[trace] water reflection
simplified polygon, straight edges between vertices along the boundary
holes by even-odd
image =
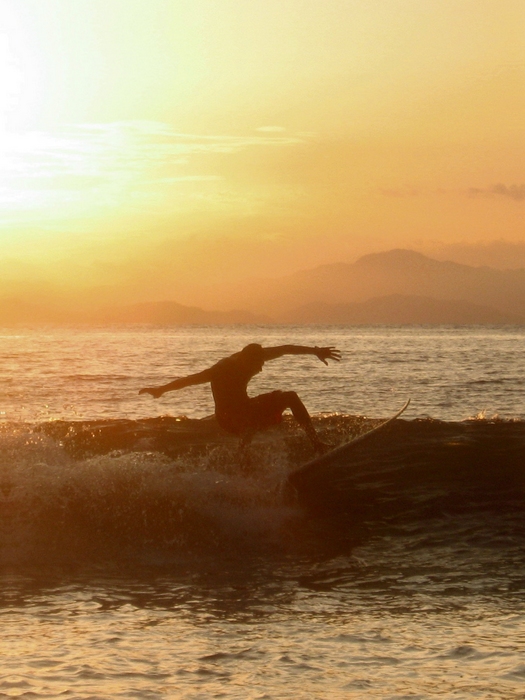
[[[454,542],[444,523],[434,534],[433,540],[427,535],[409,533],[376,537],[352,550],[332,556],[297,555],[228,557],[196,556],[152,564],[141,562],[76,566],[24,567],[15,571],[4,570],[0,577],[0,610],[37,610],[45,614],[59,614],[71,604],[102,613],[124,609],[170,612],[195,624],[213,619],[241,622],[299,614],[306,608],[329,615],[340,606],[346,614],[374,610],[379,614],[406,614],[426,610],[468,609],[473,605],[515,607],[525,599],[525,554],[522,537],[505,537],[505,548],[501,546],[504,533],[484,539],[479,531],[469,542],[466,536]],[[464,521],[463,536],[473,523]],[[459,534],[456,522],[454,532]]]

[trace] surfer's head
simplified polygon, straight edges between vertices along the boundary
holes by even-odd
[[[241,354],[243,361],[255,371],[260,372],[262,369],[264,363],[263,354],[263,349],[261,345],[257,343],[251,343],[242,349]]]

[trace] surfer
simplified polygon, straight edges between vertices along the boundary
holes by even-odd
[[[248,396],[247,387],[250,380],[261,371],[265,362],[279,358],[285,355],[314,355],[327,366],[327,360],[339,361],[342,353],[334,347],[313,347],[294,345],[285,345],[273,347],[263,347],[259,344],[253,343],[248,345],[240,351],[222,359],[211,367],[200,372],[176,379],[162,386],[142,388],[139,393],[148,393],[157,398],[168,392],[199,384],[210,383],[215,405],[215,415],[220,426],[229,433],[239,435],[244,442],[248,442],[254,432],[268,428],[281,422],[283,411],[290,409],[294,417],[304,430],[317,452],[324,452],[325,446],[318,437],[307,409],[295,391],[274,391],[253,397]]]

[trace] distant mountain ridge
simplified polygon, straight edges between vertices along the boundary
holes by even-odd
[[[65,324],[106,324],[213,325],[284,323],[409,324],[497,324],[525,323],[525,269],[502,270],[486,267],[473,267],[453,262],[439,261],[410,250],[396,249],[364,256],[354,263],[338,263],[301,271],[288,276],[269,280],[252,280],[222,293],[218,288],[210,298],[219,311],[183,305],[173,301],[146,302],[103,308],[69,306],[65,298],[27,300],[23,298],[0,298],[0,324],[7,326],[40,323]]]
[[[411,250],[395,249],[381,253],[376,253],[364,256],[354,263],[336,263],[298,272],[288,276],[270,280],[252,280],[244,285],[239,285],[231,294],[231,298],[243,299],[243,306],[251,311],[266,314],[280,320],[288,319],[294,310],[313,303],[336,304],[362,303],[370,299],[400,295],[406,297],[425,297],[429,299],[473,304],[490,308],[512,317],[525,318],[525,269],[500,270],[486,267],[473,267],[457,263],[438,261]],[[228,298],[217,294],[216,298],[221,307],[228,302]]]
[[[375,298],[362,302],[343,304],[310,303],[291,311],[287,318],[288,322],[302,324],[395,325],[413,324],[417,325],[518,324],[525,321],[523,317],[504,313],[489,307],[462,301],[437,300],[432,298],[417,296],[393,295]]]
[[[73,324],[130,325],[137,324],[168,325],[215,325],[260,324],[271,323],[272,319],[266,316],[242,310],[222,311],[205,310],[197,307],[185,306],[174,301],[148,302],[119,306],[88,312],[84,310],[80,311],[50,303],[27,303],[15,298],[0,299],[0,325],[11,326],[15,325],[48,324],[64,325]]]
[[[263,315],[241,310],[221,311],[206,310],[196,307],[186,306],[173,301],[163,301],[161,302],[145,302],[113,308],[102,314],[102,321],[106,323],[177,325],[215,325],[272,323],[272,319]]]

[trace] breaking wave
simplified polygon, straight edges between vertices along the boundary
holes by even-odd
[[[399,420],[337,461],[304,469],[297,468],[312,458],[307,442],[291,421],[257,438],[244,453],[235,440],[222,434],[213,420],[201,421],[167,417],[147,420],[93,421],[3,424],[0,435],[0,564],[6,566],[26,561],[36,562],[167,557],[200,552],[215,554],[296,550],[314,542],[347,547],[375,535],[410,530],[427,539],[433,536],[456,538],[465,531],[466,517],[474,531],[498,542],[524,540],[523,508],[525,504],[525,422],[480,419],[460,422],[426,420]],[[362,417],[328,415],[315,418],[321,436],[335,444],[360,434],[377,423]]]

